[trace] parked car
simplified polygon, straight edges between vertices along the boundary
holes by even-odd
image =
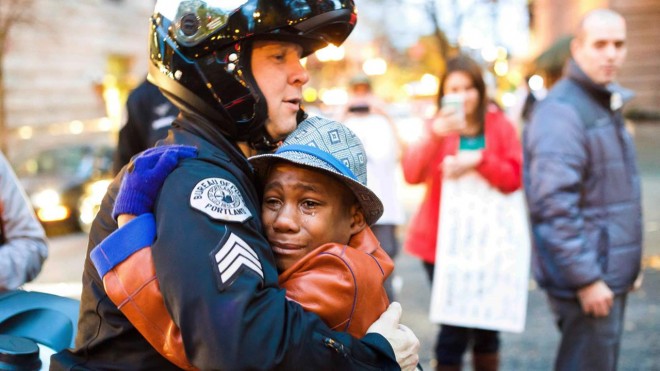
[[[88,225],[94,217],[89,218],[89,214],[86,209],[84,222],[80,219],[83,214],[79,208],[83,203],[80,199],[89,194],[91,185],[98,181],[112,178],[112,165],[114,148],[108,145],[88,144],[74,144],[40,149],[20,157],[18,161],[14,161],[14,168],[33,205],[36,215],[48,231],[75,230],[88,230]]]

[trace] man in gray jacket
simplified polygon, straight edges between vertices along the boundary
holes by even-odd
[[[581,22],[571,46],[571,58],[566,76],[557,83],[536,109],[524,134],[524,183],[531,216],[534,247],[534,277],[546,293],[561,333],[561,342],[555,363],[555,370],[615,370],[620,346],[626,295],[631,289],[640,271],[642,242],[640,181],[636,164],[634,144],[624,125],[621,110],[622,104],[633,95],[613,82],[626,54],[626,24],[621,15],[610,10],[598,9],[588,13]]]
[[[27,197],[22,189],[14,172],[2,154],[0,152],[0,292],[16,289],[23,284],[35,278],[41,270],[42,265],[48,254],[45,234],[31,207]]]

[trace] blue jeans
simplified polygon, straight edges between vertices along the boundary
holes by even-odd
[[[623,327],[623,321],[626,299],[626,295],[616,295],[608,317],[597,318],[583,313],[581,305],[577,299],[563,299],[548,295],[548,300],[555,317],[556,322],[561,334],[561,339],[555,362],[555,371],[589,370],[610,371],[616,371]]]
[[[464,354],[471,344],[473,353],[498,353],[500,346],[499,332],[490,330],[461,327],[449,325],[441,325],[437,338],[435,348],[435,357],[439,365],[461,365]],[[434,265],[426,262],[423,263],[430,282],[433,280],[434,269]]]

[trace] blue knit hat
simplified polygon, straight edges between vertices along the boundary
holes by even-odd
[[[379,198],[367,186],[367,158],[363,145],[357,136],[345,126],[338,122],[315,115],[301,122],[295,131],[291,133],[275,153],[254,156],[248,159],[261,179],[266,176],[270,166],[274,161],[283,160],[328,173],[343,183],[354,193],[364,212],[367,224],[371,225],[379,219],[383,212],[383,205]]]

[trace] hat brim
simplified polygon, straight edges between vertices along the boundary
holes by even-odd
[[[250,157],[249,161],[255,170],[256,174],[262,179],[264,179],[273,163],[280,161],[288,162],[326,173],[335,178],[344,184],[352,191],[363,210],[365,217],[366,223],[371,226],[382,216],[384,210],[384,206],[376,194],[367,187],[363,185],[359,182],[341,173],[329,164],[319,158],[306,153],[294,151],[283,152],[285,153],[273,154],[266,154]]]

